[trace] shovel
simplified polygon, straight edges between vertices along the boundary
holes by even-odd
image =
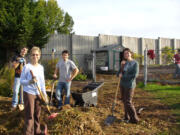
[[[37,83],[36,81],[35,85],[38,90],[40,94],[40,96],[45,103],[46,105],[46,107],[50,115],[49,117],[48,115],[48,119],[52,119],[56,117],[58,114],[59,113],[51,113],[50,108],[48,104],[46,99],[48,98],[45,98],[42,92]],[[35,77],[31,69],[30,72],[32,76],[33,79]]]
[[[110,116],[109,114],[105,121],[105,125],[109,125],[108,126],[112,124],[116,119],[116,117],[114,115],[114,109],[116,104],[117,96],[120,84],[120,78],[119,76],[117,88],[115,94],[114,102],[112,106],[112,113]]]
[[[54,91],[54,87],[56,80],[54,79],[52,83],[51,91],[51,95],[49,104],[52,106],[53,105],[53,101],[52,100]]]
[[[22,111],[24,110],[23,97],[23,86],[21,84],[20,89],[20,93],[21,97],[20,95],[21,99],[21,102],[18,106],[19,110]]]

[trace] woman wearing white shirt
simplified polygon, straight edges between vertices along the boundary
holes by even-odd
[[[40,93],[39,93],[37,88],[35,85],[36,82],[38,86],[39,86],[43,94],[46,96],[45,83],[44,74],[44,70],[43,66],[38,63],[41,53],[40,49],[37,47],[33,47],[30,52],[30,56],[31,62],[24,66],[20,79],[21,85],[23,85],[24,95],[25,116],[25,135],[43,134],[40,128],[40,116],[41,110],[40,101],[41,103]],[[33,72],[35,77],[32,77],[32,76],[30,72],[31,71]]]

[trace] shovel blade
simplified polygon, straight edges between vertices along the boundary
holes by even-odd
[[[116,120],[116,117],[112,115],[110,115],[106,118],[105,122],[105,125],[109,126],[110,125]]]
[[[52,113],[49,117],[48,115],[48,119],[55,119],[53,118],[57,117],[58,113]]]

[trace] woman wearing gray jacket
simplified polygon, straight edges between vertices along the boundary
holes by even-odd
[[[132,53],[129,48],[125,48],[123,51],[123,60],[121,61],[121,65],[118,74],[121,79],[120,83],[120,87],[122,99],[122,101],[124,105],[124,109],[125,113],[124,120],[125,120],[131,123],[138,123],[139,119],[136,112],[135,108],[132,102],[132,99],[134,94],[134,90],[136,86],[136,77],[138,76],[139,70],[139,66],[138,62],[133,59],[132,57]]]

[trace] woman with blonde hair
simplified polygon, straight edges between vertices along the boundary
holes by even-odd
[[[40,116],[41,110],[40,101],[41,103],[40,93],[39,93],[37,88],[35,85],[36,82],[38,86],[39,86],[42,92],[45,96],[47,96],[45,88],[44,70],[43,66],[38,63],[40,59],[41,53],[41,51],[39,47],[33,47],[30,51],[30,63],[29,63],[25,65],[21,74],[20,81],[23,86],[24,93],[24,97],[25,115],[25,129],[24,134],[27,135],[37,135],[47,134],[47,130],[43,131],[41,131],[40,126]],[[30,71],[32,71],[34,75],[34,78],[32,75]]]

